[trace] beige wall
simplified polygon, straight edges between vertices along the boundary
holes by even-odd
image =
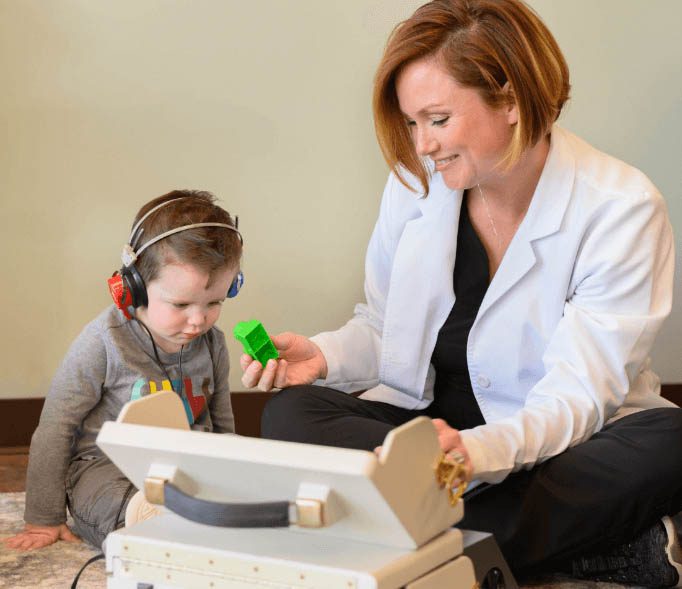
[[[531,0],[531,4],[540,14],[554,33],[567,58],[572,76],[572,98],[561,119],[562,124],[601,149],[643,170],[656,184],[666,199],[674,230],[677,256],[673,310],[657,340],[652,355],[653,363],[665,383],[682,383],[682,44],[679,28],[682,18],[682,0]]]
[[[229,332],[237,320],[259,318],[272,333],[288,328],[309,334],[343,323],[362,294],[363,256],[387,172],[374,140],[370,108],[371,79],[389,29],[421,2],[388,0],[117,0],[0,0],[0,235],[2,342],[0,373],[0,398],[43,396],[65,349],[84,324],[109,302],[105,279],[120,265],[119,254],[134,213],[145,200],[180,186],[215,191],[230,212],[238,214],[246,242],[244,266],[247,282],[241,297],[225,304],[220,326]],[[678,236],[682,227],[681,186],[678,161],[682,152],[682,49],[675,24],[682,20],[682,3],[677,0],[572,0],[536,0],[531,3],[546,18],[566,52],[574,80],[573,100],[563,122],[597,145],[643,168],[666,194]],[[654,354],[656,365],[667,382],[682,382],[679,335],[682,330],[682,307],[679,302]],[[237,368],[231,375],[232,388],[241,388]],[[233,363],[239,355],[236,343],[231,345]]]

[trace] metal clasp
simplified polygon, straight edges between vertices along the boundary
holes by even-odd
[[[445,487],[447,488],[450,505],[454,507],[463,494],[467,486],[467,482],[463,479],[466,473],[464,465],[453,460],[448,454],[441,452],[435,470],[436,481],[441,488]],[[456,486],[455,481],[459,481]]]

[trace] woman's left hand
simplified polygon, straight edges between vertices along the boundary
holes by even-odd
[[[431,419],[438,435],[439,444],[443,452],[451,456],[455,461],[463,464],[464,468],[464,475],[463,482],[467,482],[471,480],[473,472],[473,466],[467,450],[462,441],[459,431],[449,426],[447,422],[442,419]]]

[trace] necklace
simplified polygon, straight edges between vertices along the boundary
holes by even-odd
[[[484,193],[479,183],[477,185],[479,192],[484,204],[488,220],[497,243],[498,250],[502,250],[502,241],[500,236],[498,232],[490,211],[489,205]]]

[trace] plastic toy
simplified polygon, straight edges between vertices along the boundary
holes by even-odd
[[[276,359],[280,356],[262,324],[257,320],[247,321],[239,322],[234,328],[233,333],[235,338],[242,343],[245,352],[254,358],[264,366],[269,359]]]

